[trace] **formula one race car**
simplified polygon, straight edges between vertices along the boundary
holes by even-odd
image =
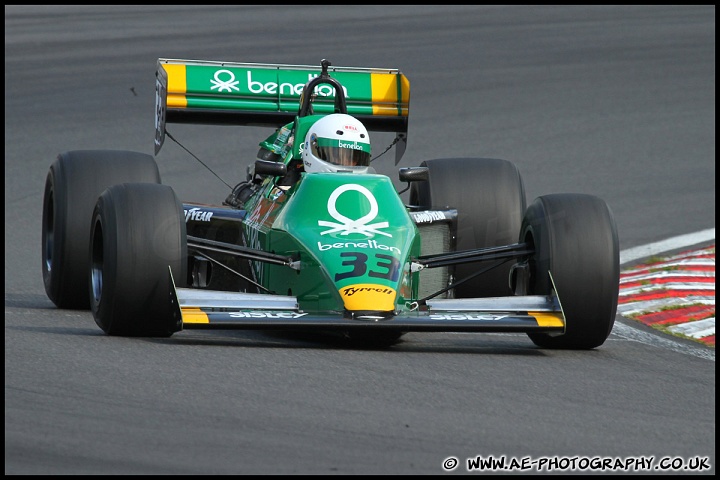
[[[399,180],[408,186],[399,193],[390,178],[376,173],[371,165],[369,131],[393,133],[396,165],[406,149],[409,108],[409,80],[397,69],[335,67],[323,59],[320,67],[291,65],[161,59],[157,60],[155,156],[166,140],[166,123],[272,126],[246,176],[218,206],[179,201],[171,187],[161,184],[158,167],[152,155],[128,151],[86,150],[62,152],[49,169],[45,188],[42,227],[42,266],[46,293],[58,308],[90,309],[98,326],[108,335],[166,337],[184,329],[278,329],[329,332],[375,344],[392,345],[406,332],[525,332],[538,347],[589,349],[602,345],[613,328],[618,298],[619,278],[618,236],[612,213],[604,200],[585,194],[542,195],[527,207],[522,177],[512,162],[485,158],[448,158],[425,160],[418,167],[399,168]],[[408,205],[400,196],[409,189]]]

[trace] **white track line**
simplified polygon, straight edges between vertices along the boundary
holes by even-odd
[[[715,351],[708,348],[696,347],[675,341],[669,338],[646,332],[638,329],[626,323],[622,323],[616,320],[612,333],[617,336],[627,340],[640,342],[644,344],[661,348],[666,348],[677,352],[715,361]]]
[[[678,236],[662,241],[642,246],[631,248],[620,252],[620,264],[622,265],[629,262],[661,253],[701,243],[715,239],[715,228],[709,229],[689,234]]]

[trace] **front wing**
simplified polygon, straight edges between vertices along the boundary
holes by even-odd
[[[427,308],[410,311],[388,318],[370,315],[347,318],[340,312],[305,312],[299,310],[297,299],[291,296],[226,292],[181,288],[177,288],[172,292],[182,320],[182,329],[189,329],[338,330],[342,331],[376,329],[385,330],[451,332],[483,332],[564,333],[566,324],[558,296],[518,296],[464,299],[440,299],[427,301]]]

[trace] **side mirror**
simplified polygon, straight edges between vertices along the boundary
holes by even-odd
[[[429,177],[429,171],[428,167],[410,167],[408,168],[403,168],[399,169],[399,177],[400,181],[407,182],[423,181],[427,181]]]
[[[399,195],[407,191],[410,187],[410,182],[427,181],[429,177],[429,171],[428,167],[410,167],[399,169],[399,177],[400,181],[407,182],[407,187],[401,191],[398,192]]]
[[[284,163],[280,162],[276,162],[263,160],[255,160],[255,169],[254,173],[260,175],[267,175],[279,177],[283,177],[287,175],[287,167]]]

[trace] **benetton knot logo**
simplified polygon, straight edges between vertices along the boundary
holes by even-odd
[[[378,205],[376,200],[370,191],[366,188],[357,184],[346,184],[335,189],[329,197],[327,205],[328,212],[337,222],[324,221],[322,220],[318,221],[319,226],[333,227],[321,233],[321,235],[340,232],[341,235],[347,235],[351,233],[358,233],[370,237],[377,234],[393,237],[389,233],[380,231],[377,229],[389,227],[389,222],[368,223],[377,217],[378,211]],[[360,218],[353,220],[339,213],[336,206],[337,201],[341,194],[351,190],[356,191],[366,197],[370,204],[370,211],[365,215]]]
[[[231,71],[227,70],[217,70],[214,75],[215,80],[210,80],[213,85],[210,90],[218,89],[218,92],[224,92],[222,91],[232,92],[232,90],[239,91],[238,85],[239,81],[235,80],[235,75]],[[220,74],[224,74],[222,73],[230,75],[228,79],[224,81],[220,79]]]

